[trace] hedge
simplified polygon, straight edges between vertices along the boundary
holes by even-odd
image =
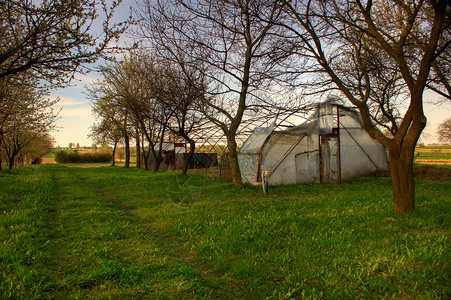
[[[106,163],[112,161],[112,154],[110,153],[96,153],[98,152],[81,154],[77,152],[69,153],[68,153],[64,151],[60,151],[56,153],[55,160],[58,163]]]

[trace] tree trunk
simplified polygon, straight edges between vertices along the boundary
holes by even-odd
[[[130,139],[128,135],[126,135],[124,136],[125,146],[125,163],[124,168],[129,168],[130,164]]]
[[[228,135],[227,136],[227,140],[228,144],[227,146],[229,153],[229,164],[230,164],[232,180],[235,187],[240,188],[243,186],[240,169],[239,167],[237,155],[238,155],[237,150],[237,145],[235,140],[235,136],[234,134],[230,134]]]
[[[15,150],[11,152],[9,156],[8,154],[8,167],[10,171],[14,166],[15,164],[15,159],[16,157],[19,152],[19,150]]]
[[[188,141],[190,145],[190,149],[186,156],[185,157],[183,166],[182,171],[182,175],[186,175],[189,166],[189,162],[190,162],[195,150],[195,142],[193,139],[187,138],[186,137],[186,141]]]
[[[144,143],[144,136],[142,136],[142,157],[145,170],[149,170],[149,159],[150,151],[150,145],[147,150],[148,151],[146,151]]]
[[[413,165],[415,148],[417,142],[420,136],[422,131],[426,125],[426,119],[423,114],[412,121],[408,129],[402,139],[396,137],[388,147],[391,172],[394,209],[394,213],[406,213],[414,210],[415,197]]]
[[[9,157],[8,163],[10,164],[8,166],[9,170],[13,170],[12,169],[14,165],[14,157],[12,156],[13,157]]]
[[[163,159],[162,156],[161,152],[155,157],[154,162],[153,172],[154,171],[159,171],[162,160]]]
[[[390,156],[390,161],[392,184],[392,188],[394,208],[394,213],[404,213],[409,212],[414,210],[414,181],[413,164],[413,160],[409,162],[406,156],[398,152],[394,151],[390,151],[389,158]]]
[[[136,168],[141,168],[141,153],[140,142],[139,133],[137,129],[136,134],[136,164]]]
[[[116,141],[113,148],[113,152],[112,156],[113,154],[113,159],[112,166],[115,166],[115,156],[117,147],[117,143]]]

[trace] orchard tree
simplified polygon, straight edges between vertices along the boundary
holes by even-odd
[[[198,92],[202,97],[201,109],[206,119],[222,130],[227,140],[227,146],[233,182],[237,188],[243,185],[237,157],[238,152],[237,133],[249,104],[255,100],[252,94],[262,87],[271,74],[274,64],[270,64],[267,59],[270,47],[269,38],[275,28],[273,24],[281,11],[280,0],[260,0],[254,1],[232,0],[201,0],[197,1],[177,0],[162,0],[153,6],[153,1],[145,0],[141,10],[138,14],[141,20],[139,36],[148,41],[162,59],[172,62],[187,76],[193,69],[202,74],[203,82],[209,84],[206,93]],[[204,84],[197,90],[202,91]]]
[[[358,107],[366,131],[388,149],[391,169],[394,209],[395,213],[404,213],[414,210],[414,191],[413,162],[415,146],[426,124],[426,119],[423,108],[423,93],[428,84],[449,83],[449,70],[439,68],[434,72],[434,64],[443,62],[443,53],[448,53],[451,42],[449,38],[450,22],[450,4],[448,0],[410,1],[362,1],[358,0],[336,1],[294,1],[284,0],[286,7],[285,14],[277,22],[287,32],[274,47],[274,55],[287,56],[291,55],[290,61],[295,68],[288,68],[289,72],[298,72],[305,84],[305,74],[311,74],[310,80],[314,87],[328,88],[332,86],[337,89],[354,105]],[[377,123],[377,111],[383,115],[391,130],[385,133]],[[381,83],[386,84],[394,93],[382,99],[378,97],[386,90]],[[404,107],[399,107],[396,103],[405,97]],[[392,111],[384,112],[390,106]],[[393,110],[397,106],[397,111]]]
[[[53,139],[49,133],[45,132],[35,136],[35,138],[26,146],[20,151],[18,156],[20,161],[24,163],[29,163],[36,164],[41,162],[42,158],[46,155],[51,152],[54,143]]]
[[[201,100],[205,95],[205,91],[202,74],[194,69],[186,69],[182,70],[167,64],[159,66],[155,74],[152,84],[156,101],[160,104],[162,110],[166,112],[163,116],[169,116],[169,119],[165,118],[161,119],[156,115],[156,121],[165,125],[172,134],[182,139],[189,144],[189,151],[185,156],[182,171],[183,176],[187,173],[190,161],[194,154],[196,147],[196,142],[193,137],[194,132],[201,129],[202,125],[208,122],[200,111]]]
[[[102,98],[102,110],[113,112],[120,110],[127,112],[127,120],[128,126],[123,128],[128,130],[133,127],[135,132],[130,134],[136,135],[136,127],[145,136],[149,151],[143,153],[146,170],[148,167],[148,156],[151,151],[155,159],[154,170],[158,170],[162,159],[162,150],[168,117],[165,111],[162,111],[162,107],[155,99],[153,86],[155,77],[159,75],[155,73],[156,70],[152,61],[146,59],[149,57],[131,51],[128,56],[124,56],[124,61],[115,61],[100,69],[104,79],[97,82],[91,91],[91,99]]]
[[[130,128],[130,118],[129,113],[125,107],[118,100],[115,90],[103,81],[99,80],[88,89],[90,99],[91,99],[92,110],[94,114],[99,120],[91,129],[91,136],[97,137],[98,141],[103,144],[111,142],[114,146],[113,155],[115,154],[116,147],[121,140],[124,144],[126,149],[126,159],[124,167],[127,168],[129,167],[130,156],[129,143],[131,133]],[[113,166],[115,162],[113,157]]]
[[[30,70],[43,81],[65,85],[72,78],[75,72],[81,71],[84,65],[95,62],[108,48],[111,44],[127,27],[129,22],[110,24],[114,11],[122,1],[113,1],[111,7],[107,7],[104,1],[82,0],[44,0],[40,1],[26,0],[5,0],[0,2],[0,59],[0,78]]]
[[[51,131],[54,127],[59,112],[55,112],[52,108],[60,99],[48,99],[45,91],[36,88],[38,84],[36,77],[28,72],[22,73],[1,78],[0,79],[0,153],[3,149],[8,157],[10,169],[14,164],[14,160],[23,148],[26,147],[37,138]]]
[[[99,122],[93,124],[91,127],[89,136],[93,138],[96,143],[103,145],[108,145],[112,144],[113,146],[112,156],[113,160],[112,165],[115,166],[115,158],[117,147],[123,137],[123,133],[119,126],[118,128],[117,123],[107,117],[101,117]]]

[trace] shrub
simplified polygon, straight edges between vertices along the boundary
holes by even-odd
[[[56,153],[55,160],[58,163],[106,163],[112,161],[112,154],[110,153],[91,153],[81,154],[77,152],[72,153],[68,153],[64,151],[60,151]]]

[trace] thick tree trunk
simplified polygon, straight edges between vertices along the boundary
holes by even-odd
[[[230,164],[232,180],[235,187],[240,188],[243,186],[240,169],[239,167],[237,155],[238,155],[237,149],[237,145],[235,139],[235,135],[233,134],[229,134],[228,136],[227,134],[227,138],[228,146],[227,144],[229,159],[229,164]]]
[[[390,151],[390,161],[392,184],[394,211],[396,213],[404,213],[409,212],[414,210],[414,184],[413,161],[401,152],[394,151]]]
[[[415,148],[417,142],[420,136],[422,131],[426,125],[426,119],[424,115],[420,114],[419,116],[415,116],[413,120],[403,136],[395,136],[388,148],[391,172],[394,210],[395,213],[406,213],[414,210],[415,197],[413,165]],[[401,130],[404,130],[401,128],[397,135],[402,134]]]
[[[125,146],[125,163],[124,168],[129,168],[130,164],[130,140],[128,135],[126,135],[124,136]]]
[[[186,156],[185,157],[183,166],[182,171],[182,175],[186,175],[189,166],[189,162],[190,162],[195,150],[195,142],[193,139],[187,138],[186,139],[190,145],[190,149]]]

